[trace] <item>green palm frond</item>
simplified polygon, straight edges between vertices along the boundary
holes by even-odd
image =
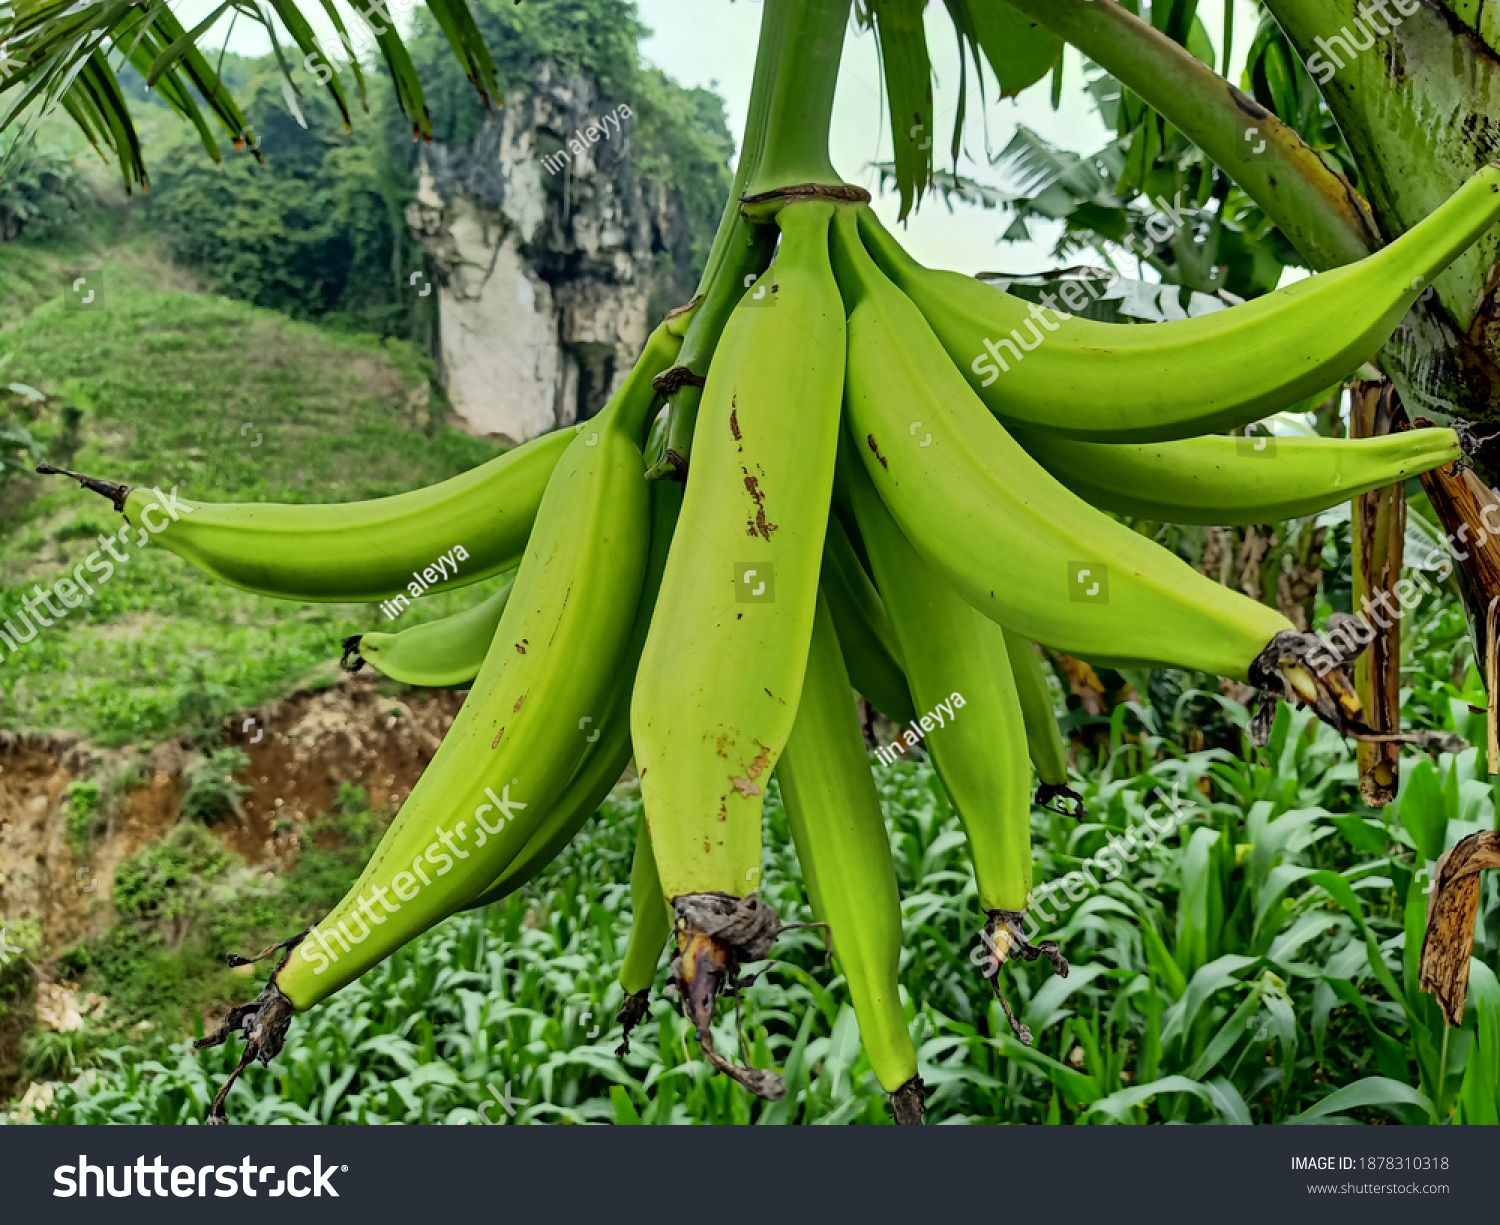
[[[175,113],[193,124],[209,157],[220,162],[222,138],[261,157],[251,126],[202,48],[224,19],[253,21],[266,29],[283,81],[283,95],[294,118],[299,116],[303,72],[328,91],[347,128],[353,123],[342,74],[351,73],[361,104],[366,102],[365,71],[360,59],[378,51],[401,108],[419,139],[432,139],[432,126],[422,86],[393,14],[410,10],[406,0],[318,0],[321,13],[335,34],[320,40],[299,0],[224,0],[191,29],[185,29],[164,0],[0,0],[0,130],[24,131],[61,106],[104,159],[118,163],[127,191],[149,182],[133,115],[116,77],[128,67],[135,70]],[[427,8],[486,108],[499,104],[498,71],[466,0],[429,0]]]

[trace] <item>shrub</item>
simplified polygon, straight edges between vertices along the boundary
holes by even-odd
[[[83,855],[87,848],[93,818],[98,809],[100,794],[99,786],[93,781],[80,780],[72,783],[68,786],[65,820],[67,842],[76,855]]]
[[[177,826],[162,840],[146,847],[116,867],[112,897],[120,915],[127,920],[167,919],[180,917],[188,911],[192,898],[202,891],[202,884],[223,874],[231,862],[214,837],[200,826],[185,823]]]
[[[236,781],[235,777],[249,766],[249,756],[237,747],[211,750],[206,756],[188,766],[185,773],[189,785],[182,801],[184,814],[196,821],[212,824],[233,813],[241,799],[250,791],[249,787]]]

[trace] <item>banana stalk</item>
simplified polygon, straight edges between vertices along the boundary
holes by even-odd
[[[1400,608],[1395,586],[1401,576],[1406,525],[1406,504],[1403,484],[1396,483],[1358,493],[1352,503],[1353,604],[1358,616],[1386,604],[1396,615],[1372,613],[1371,642],[1355,663],[1355,686],[1369,725],[1378,732],[1396,732],[1400,721]],[[1389,383],[1373,384],[1360,381],[1351,386],[1350,436],[1372,442],[1408,438],[1428,431],[1391,432],[1395,415],[1394,390]],[[1360,797],[1373,806],[1388,805],[1396,796],[1399,773],[1399,745],[1393,742],[1361,742],[1357,747]]]

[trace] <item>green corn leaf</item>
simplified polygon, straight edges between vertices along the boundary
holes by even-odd
[[[1335,1090],[1314,1106],[1285,1120],[1288,1124],[1298,1124],[1333,1121],[1341,1118],[1341,1112],[1363,1107],[1387,1109],[1401,1117],[1397,1107],[1410,1106],[1420,1109],[1435,1123],[1436,1115],[1432,1102],[1425,1094],[1407,1084],[1384,1077],[1367,1077]]]

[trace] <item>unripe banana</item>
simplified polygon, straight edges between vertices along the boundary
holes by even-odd
[[[991,412],[1009,424],[1045,428],[1069,437],[1116,442],[1143,442],[1192,437],[1245,425],[1295,405],[1350,374],[1377,351],[1431,281],[1500,219],[1500,166],[1481,169],[1433,214],[1386,247],[1358,262],[1318,274],[1238,306],[1195,318],[1145,325],[1099,323],[1012,297],[969,277],[921,268],[867,210],[860,223],[882,268],[913,301],[948,355]],[[1089,296],[1074,287],[1075,297],[1062,305],[1076,311],[1084,309]]]
[[[144,544],[149,538],[225,584],[266,596],[309,602],[376,602],[409,595],[414,584],[422,594],[465,586],[515,568],[521,559],[540,504],[558,461],[584,423],[531,441],[465,473],[429,487],[381,499],[335,504],[203,503],[169,496],[164,505],[154,489],[127,487],[44,466],[38,470],[70,476],[112,500]],[[650,376],[675,361],[682,340],[665,324],[653,332],[637,365]],[[459,545],[467,558],[454,556]]]
[[[468,585],[514,568],[519,562],[546,486],[574,434],[563,430],[532,441],[470,471],[436,485],[387,498],[339,504],[206,503],[169,496],[164,502],[153,489],[128,487],[68,473],[89,488],[110,498],[136,531],[139,544],[152,540],[221,582],[265,596],[309,602],[375,602],[409,594],[414,583],[425,593]],[[454,555],[460,545],[467,558]]]
[[[837,517],[830,515],[820,588],[831,612],[849,678],[861,696],[889,719],[899,724],[911,724],[917,717],[907,685],[898,644],[880,596]]]
[[[649,371],[638,365],[604,412],[573,439],[549,486],[494,642],[459,714],[354,888],[299,944],[262,996],[259,1020],[310,1007],[482,892],[527,844],[542,817],[563,791],[587,749],[586,719],[603,717],[619,673],[641,589],[649,535],[648,495],[640,446],[653,400]]]
[[[552,810],[542,817],[528,844],[467,909],[502,899],[523,886],[555,858],[596,811],[623,775],[630,761],[629,706],[637,666],[653,612],[666,559],[683,498],[683,486],[675,482],[652,482],[649,493],[651,508],[651,542],[642,589],[624,658],[618,671],[608,712],[604,717],[579,730],[589,742],[585,757]]]
[[[1128,657],[1245,680],[1256,660],[1279,634],[1294,632],[1281,613],[1211,581],[1168,552],[1081,501],[1036,464],[984,407],[950,364],[917,307],[883,276],[865,252],[854,226],[840,218],[835,227],[834,248],[840,283],[851,303],[846,414],[861,459],[883,501],[922,556],[965,598],[988,616],[1025,636],[1074,655]]]
[[[440,688],[465,687],[475,678],[494,638],[513,587],[513,581],[504,585],[478,604],[451,616],[416,625],[395,633],[372,632],[344,640],[345,667],[356,672],[360,663],[350,663],[351,657],[368,664],[383,675],[405,684]]]
[[[671,932],[673,916],[670,905],[663,894],[651,844],[648,824],[643,811],[638,821],[630,881],[632,923],[619,977],[625,996],[617,1016],[622,1028],[622,1042],[616,1053],[621,1057],[629,1053],[629,1034],[648,1012],[650,989],[655,979],[658,964]]]
[[[883,1088],[892,1095],[897,1122],[921,1122],[922,1084],[899,990],[898,972],[902,943],[901,903],[887,829],[869,766],[830,609],[821,596],[793,732],[775,770],[807,893],[816,919],[828,925],[838,966],[846,980],[866,1053]]]
[[[852,480],[852,493],[860,527],[900,646],[914,703],[925,714],[919,729],[906,733],[912,747],[921,737],[966,831],[983,910],[1024,911],[1031,886],[1030,768],[1024,719],[1011,670],[1004,629],[978,611],[947,584],[906,538],[862,471]]]
[[[1068,769],[1068,748],[1059,725],[1051,693],[1035,644],[1008,629],[1004,633],[1011,673],[1022,709],[1030,758],[1040,783],[1035,799],[1037,805],[1063,815],[1082,817],[1086,812],[1082,799],[1071,787]]]
[[[1092,443],[1065,438],[1049,430],[1014,430],[1014,439],[1061,483],[1093,505],[1104,510],[1162,522],[1227,526],[1276,522],[1316,513],[1364,493],[1454,462],[1462,456],[1458,436],[1451,428],[1428,428],[1363,439],[1308,437],[1243,437],[1207,436],[1176,441],[1135,444]]]
[[[1032,887],[1029,737],[1011,666],[1006,630],[979,612],[943,581],[905,537],[863,471],[849,481],[856,514],[905,659],[909,684],[918,709],[926,710],[920,725],[935,768],[965,830],[981,908],[987,916],[984,937],[992,952],[985,972],[1017,1037],[1029,1046],[1031,1032],[1016,1019],[999,985],[1000,960],[1013,954],[1032,961],[1043,954],[1064,977],[1069,968],[1055,941],[1027,942],[1021,933]],[[906,733],[909,744],[915,744],[916,730]]]
[[[828,230],[833,204],[813,200],[788,204],[777,218],[783,236],[777,262],[744,296],[725,329],[710,369],[694,438],[692,472],[635,688],[630,722],[646,812],[664,894],[672,900],[681,924],[674,973],[707,1058],[757,1092],[782,1093],[783,1085],[728,1066],[714,1052],[708,1031],[715,995],[734,976],[740,958],[764,955],[777,929],[774,912],[755,893],[761,866],[761,818],[764,790],[794,719],[812,626],[833,474],[844,354],[844,311],[829,263]]]

